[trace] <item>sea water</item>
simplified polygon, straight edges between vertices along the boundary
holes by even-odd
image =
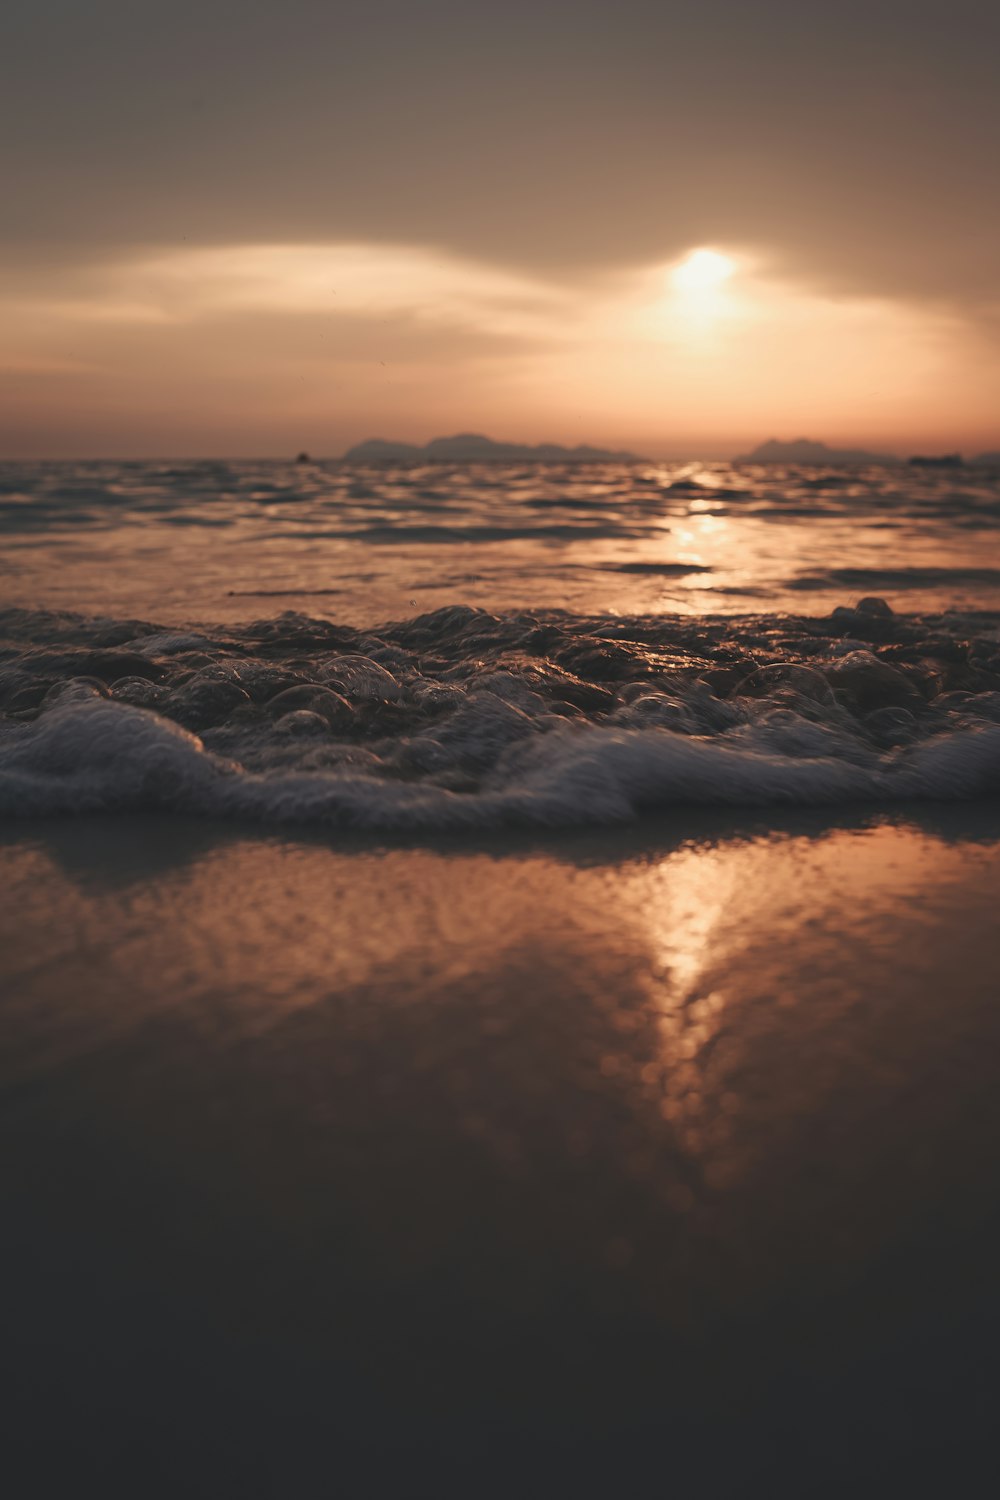
[[[389,833],[627,821],[655,808],[680,804],[759,805],[974,798],[1000,790],[1000,476],[987,471],[837,470],[632,465],[350,468],[335,464],[10,464],[3,470],[4,602],[0,631],[0,814],[167,810]]]

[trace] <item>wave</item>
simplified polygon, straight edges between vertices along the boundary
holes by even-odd
[[[392,523],[347,529],[299,529],[293,533],[273,532],[272,537],[291,536],[311,538],[329,537],[381,545],[481,543],[536,539],[563,540],[616,540],[647,535],[645,531],[610,522],[606,523],[575,522],[566,524],[546,523],[527,525],[403,525]]]
[[[625,822],[673,805],[748,807],[977,798],[1000,792],[1000,616],[906,618],[873,599],[821,619],[795,617],[586,619],[567,615],[505,615],[455,606],[366,633],[294,612],[233,629],[166,630],[149,623],[10,610],[0,616],[0,812],[5,816],[156,810],[406,836],[461,830]]]
[[[630,562],[601,564],[602,570],[619,572],[624,574],[678,577],[701,573],[710,573],[714,569],[705,565],[693,563],[677,563],[642,561],[632,561]]]
[[[829,590],[838,586],[904,588],[909,587],[922,588],[965,584],[1000,585],[1000,568],[982,567],[903,567],[899,568],[850,568],[834,569],[819,575],[802,576],[787,582],[786,587],[795,591]]]

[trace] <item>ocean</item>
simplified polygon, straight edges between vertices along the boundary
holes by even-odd
[[[706,1496],[974,1493],[995,1446],[1000,1250],[997,921],[1000,886],[1000,475],[983,471],[756,469],[719,465],[351,469],[337,463],[6,464],[2,470],[0,609],[0,1320],[13,1387],[5,1401],[5,1476],[16,1495],[315,1497]]]
[[[0,811],[167,810],[392,833],[629,820],[665,805],[827,803],[983,796],[996,789],[1000,717],[1000,475],[989,471],[825,470],[674,465],[346,468],[337,464],[9,464],[1,471],[4,611],[0,618]]]
[[[0,464],[0,534],[3,538],[3,598],[8,603],[168,621],[245,621],[288,608],[364,628],[457,604],[497,611],[558,611],[590,615],[824,613],[868,594],[887,594],[899,613],[994,609],[1000,600],[1000,562],[991,549],[1000,519],[1000,471],[980,469],[734,467],[726,464],[532,465],[356,467],[329,463],[171,462]]]

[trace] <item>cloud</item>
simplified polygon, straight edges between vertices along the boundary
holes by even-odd
[[[170,246],[377,244],[414,246],[554,280],[668,259],[701,242],[752,244],[832,292],[943,301],[977,310],[1000,297],[1000,199],[994,190],[1000,123],[995,101],[1000,9],[969,0],[948,4],[858,0],[676,0],[576,0],[508,0],[504,7],[468,5],[467,0],[288,0],[281,6],[231,0],[177,0],[169,7],[126,0],[8,0],[0,110],[0,162],[8,258],[73,266]]]
[[[3,440],[9,452],[272,451],[306,441],[327,452],[384,421],[405,434],[426,421],[449,424],[456,405],[494,419],[510,380],[542,345],[550,349],[577,315],[571,294],[557,287],[468,260],[404,246],[243,245],[158,252],[70,271],[33,269],[24,288],[10,270],[0,288],[0,316],[7,332],[0,364],[0,390],[6,407]]]
[[[449,254],[419,247],[354,244],[252,244],[175,249],[40,275],[35,267],[22,280],[12,271],[0,282],[0,295],[10,316],[22,322],[111,323],[154,326],[196,322],[228,315],[274,314],[401,319],[429,328],[472,328],[499,338],[530,335],[571,311],[573,295],[564,288]]]
[[[745,245],[715,244],[734,274],[708,286],[676,274],[678,259],[555,278],[410,245],[265,243],[159,249],[70,270],[34,267],[23,286],[10,269],[0,287],[0,315],[7,333],[0,371],[7,410],[5,443],[10,452],[279,452],[303,446],[329,453],[373,432],[424,439],[438,431],[473,425],[513,438],[611,442],[649,452],[724,453],[791,426],[830,439],[905,447],[915,434],[945,442],[993,443],[1000,367],[982,324],[949,307],[912,299],[835,294]]]

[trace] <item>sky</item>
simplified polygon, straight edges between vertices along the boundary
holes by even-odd
[[[1000,6],[910,0],[678,0],[504,0],[267,0],[6,0],[0,29],[0,457],[334,454],[371,435],[417,441],[463,429],[511,440],[623,445],[654,457],[725,456],[777,435],[897,451],[1000,448]]]

